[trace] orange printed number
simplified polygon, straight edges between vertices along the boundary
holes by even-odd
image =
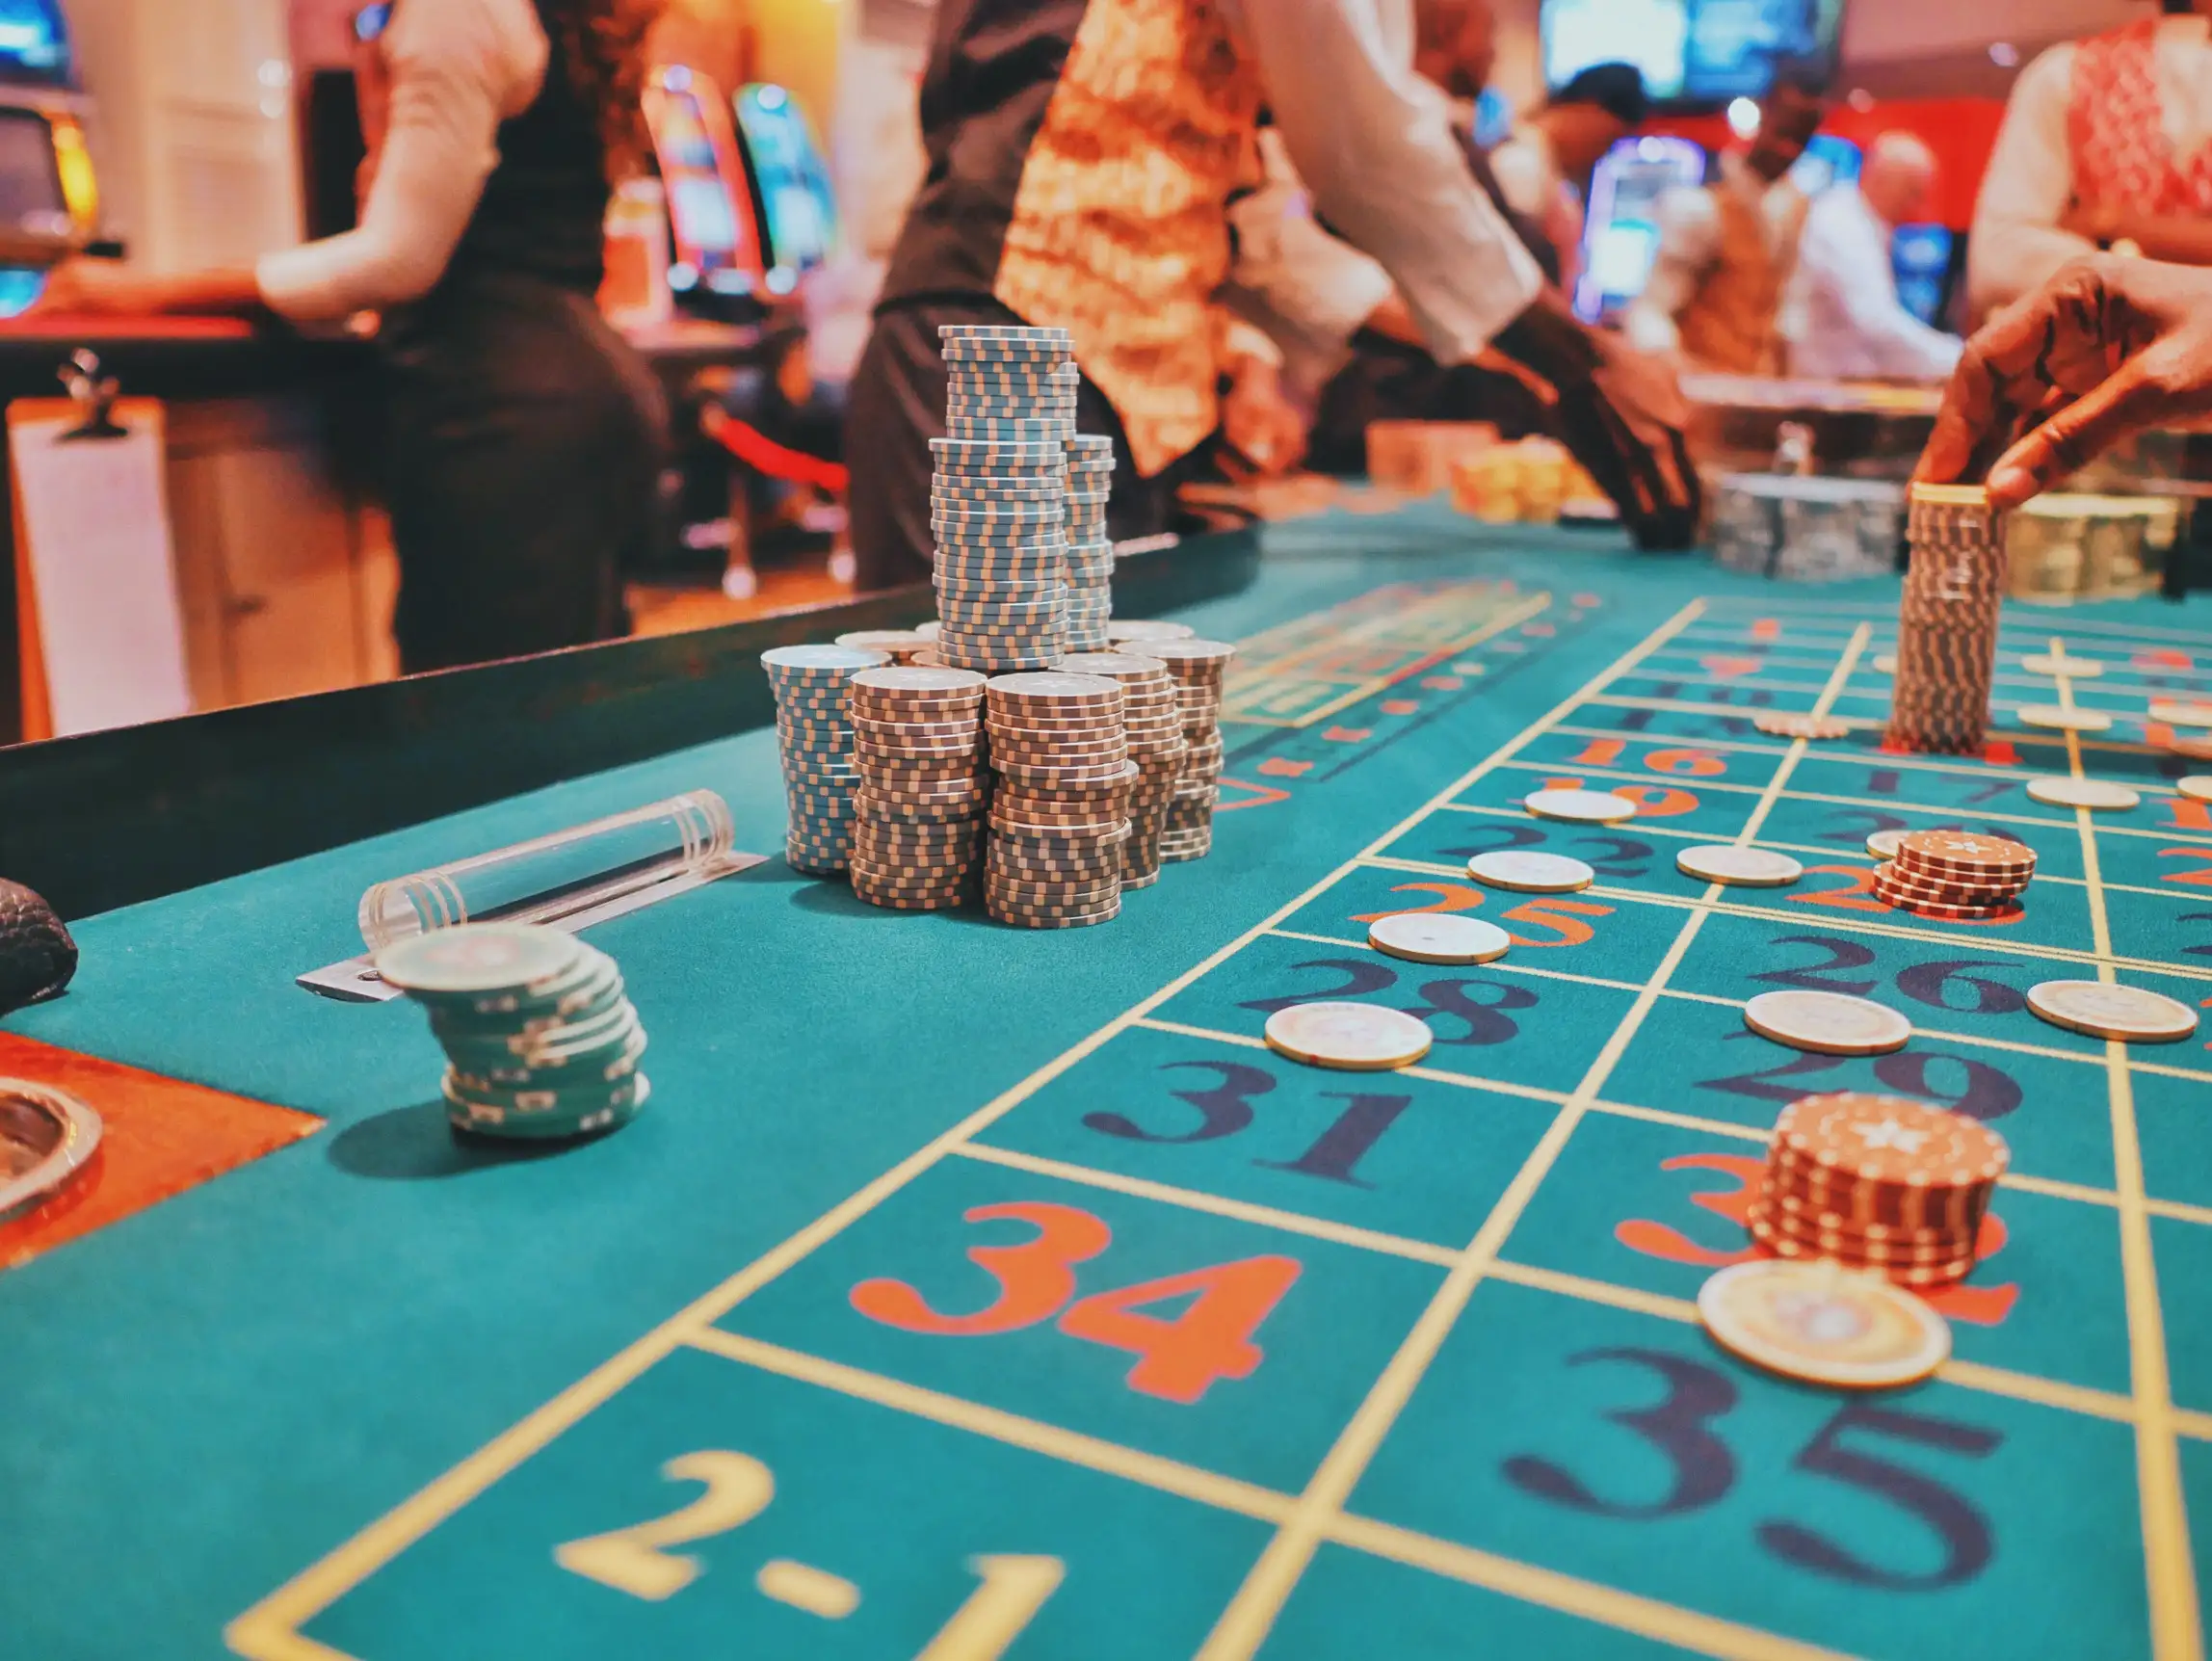
[[[1619,759],[1626,748],[1626,741],[1616,739],[1596,739],[1593,738],[1571,760],[1576,764],[1596,767],[1609,766]]]
[[[1663,774],[1708,778],[1723,775],[1726,770],[1725,760],[1714,751],[1693,748],[1673,748],[1651,751],[1643,758],[1644,765],[1650,770]]]
[[[1748,1227],[1748,1210],[1764,1176],[1763,1157],[1703,1152],[1663,1160],[1662,1172],[1710,1171],[1732,1179],[1732,1188],[1693,1192],[1691,1202],[1741,1227]],[[1718,1251],[1698,1245],[1671,1226],[1644,1219],[1631,1219],[1615,1226],[1614,1234],[1620,1244],[1644,1255],[1700,1268],[1718,1268],[1768,1255],[1765,1249],[1751,1241],[1736,1251]],[[2017,1284],[1968,1285],[1961,1283],[1924,1294],[1927,1302],[1948,1319],[1993,1327],[2004,1322],[2018,1299]],[[1985,1262],[2002,1252],[2010,1238],[2005,1224],[1993,1212],[1984,1215],[1977,1238],[1977,1258]]]
[[[1688,790],[1644,785],[1627,784],[1604,786],[1609,793],[1620,795],[1637,804],[1637,817],[1645,819],[1676,816],[1693,812],[1700,805],[1699,798]]]
[[[1884,912],[1890,909],[1870,894],[1874,872],[1871,867],[1825,864],[1808,867],[1808,872],[1845,876],[1850,880],[1845,885],[1788,896],[1791,903],[1803,904],[1874,912]]]
[[[1508,929],[1508,936],[1514,944],[1527,947],[1559,947],[1584,944],[1593,938],[1594,931],[1589,924],[1577,920],[1577,916],[1600,916],[1612,914],[1614,908],[1593,903],[1548,897],[1524,903],[1501,913],[1501,920],[1552,931],[1561,936],[1555,939],[1533,938]]]
[[[963,1215],[969,1224],[1014,1219],[1037,1228],[1035,1237],[1014,1246],[971,1247],[967,1255],[999,1282],[999,1296],[986,1308],[967,1315],[947,1316],[933,1309],[919,1291],[903,1281],[879,1278],[856,1284],[850,1295],[854,1307],[873,1320],[906,1331],[940,1335],[988,1335],[1013,1331],[1051,1318],[1075,1293],[1074,1265],[1099,1255],[1111,1242],[1111,1231],[1100,1219],[1074,1207],[1043,1202],[1015,1202],[973,1207]]]
[[[2212,831],[2212,804],[2176,795],[2167,799],[2167,804],[2172,813],[2173,830]]]
[[[1446,883],[1412,883],[1392,886],[1390,893],[1426,893],[1437,895],[1436,901],[1431,905],[1402,907],[1354,916],[1349,921],[1364,924],[1372,923],[1384,916],[1425,913],[1456,913],[1475,909],[1483,905],[1484,895],[1480,890],[1464,885]]]
[[[1301,1263],[1286,1256],[1263,1255],[1203,1268],[1086,1297],[1069,1307],[1059,1322],[1060,1330],[1075,1337],[1135,1354],[1140,1358],[1125,1378],[1137,1391],[1188,1405],[1198,1402],[1215,1380],[1249,1378],[1265,1357],[1251,1337],[1300,1276]],[[1191,1299],[1180,1314],[1168,1319],[1142,1312],[1146,1305]]]
[[[2212,864],[2201,864],[2191,870],[2163,873],[2161,880],[2171,883],[2199,886],[2212,886]],[[2193,847],[2177,847],[2159,850],[2157,856],[2160,859],[2174,857],[2190,857],[2212,861],[2212,848]]]

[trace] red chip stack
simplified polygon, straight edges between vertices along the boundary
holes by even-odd
[[[1874,895],[1891,907],[1944,920],[1980,920],[2014,912],[2034,876],[2037,857],[2032,847],[2009,839],[1962,831],[1927,830],[1903,836],[1894,858],[1878,866],[1873,881]]]
[[[1807,1096],[1789,1104],[1777,1121],[1760,1188],[1746,1216],[1756,1242],[1781,1257],[1829,1259],[1883,1274],[1893,1282],[1914,1288],[1940,1287],[1963,1278],[1974,1266],[1982,1225],[2010,1156],[2006,1142],[1976,1120],[1903,1096],[1849,1092]]]

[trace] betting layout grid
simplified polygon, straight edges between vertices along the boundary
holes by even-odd
[[[2038,768],[2061,765],[2142,778],[2146,802],[2190,823],[2155,758],[2069,734],[2030,734],[1984,761],[1891,757],[1875,747],[1881,712],[1836,747],[1766,738],[1745,712],[1881,699],[1884,619],[1841,611],[1776,616],[1692,606],[1382,839],[898,1170],[884,1189],[687,1312],[682,1342],[745,1363],[768,1443],[793,1380],[910,1417],[933,1462],[939,1433],[1074,1504],[1130,1499],[1168,1553],[1212,1539],[1194,1510],[1232,1534],[1227,1563],[1178,1562],[1195,1602],[1122,1584],[1162,1652],[1250,1653],[1270,1629],[1294,1641],[1380,1597],[1495,1622],[1568,1653],[1587,1620],[1717,1652],[1761,1654],[1779,1635],[1872,1653],[1924,1653],[1934,1641],[2024,1653],[2189,1653],[2196,1637],[2183,1488],[2199,1495],[2212,1418],[2212,1360],[2157,1304],[2187,1300],[2212,1209],[2193,1112],[2212,1070],[2198,1052],[2114,1051],[2026,1016],[2023,992],[2063,962],[2202,1001],[2212,972],[2139,955],[2212,933],[2147,876],[2173,833],[2035,809],[2023,787]],[[1697,1286],[1749,1250],[1745,1216],[1776,1107],[1811,1090],[1859,1084],[1943,1103],[2002,1129],[2015,1149],[1980,1270],[1937,1298],[1961,1355],[1937,1383],[1879,1399],[1789,1388],[1720,1358],[1695,1331]],[[2034,838],[2047,869],[2016,921],[1971,928],[1883,908],[1860,841],[1890,819],[1929,828],[1995,822]],[[1427,1066],[1373,1081],[1316,1075],[1251,1047],[1268,1012],[1321,995],[1412,1007],[1438,1031]],[[1863,1059],[1791,1055],[1742,1030],[1745,997],[1782,985],[1873,996],[1911,1012],[1921,1031],[1903,1051]],[[1469,973],[1390,964],[1363,949],[1359,924],[1414,903],[1487,914],[1515,934],[1516,956]],[[981,1313],[882,1274],[886,1227],[933,1238],[916,1206],[933,1213],[949,1262],[988,1246],[1001,1296]],[[1804,856],[1812,879],[1792,892],[1723,891],[1676,876],[1672,849],[1726,836]],[[1553,848],[1591,861],[1599,883],[1571,896],[1488,896],[1460,882],[1465,857],[1499,848]],[[1019,1629],[1073,1594],[1049,1557],[978,1557],[963,1615],[988,1604]],[[1605,787],[1637,799],[1634,823],[1603,828],[1533,823],[1517,804],[1537,785]],[[2193,678],[2212,643],[2096,641],[2109,681]],[[1119,1402],[1070,1389],[1055,1351],[1072,1341],[1133,1352]],[[866,1336],[815,1358],[789,1341],[799,1309],[837,1292]],[[1242,1382],[1297,1378],[1299,1400],[1249,1435]],[[1996,658],[2000,689],[2017,661],[2053,642],[2006,637]],[[1393,1581],[1389,1562],[1437,1572]]]

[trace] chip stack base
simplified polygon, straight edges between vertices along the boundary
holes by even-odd
[[[999,779],[991,807],[985,880],[985,907],[994,920],[1038,930],[1079,927],[1110,920],[1120,911],[1121,847],[1129,837],[1129,797],[1141,769],[1127,757],[1122,687],[1115,680],[1082,673],[1020,673],[994,678],[988,685],[986,719],[990,763]]]
[[[1163,861],[1177,862],[1202,857],[1211,851],[1213,815],[1220,797],[1219,781],[1224,765],[1224,746],[1219,724],[1224,677],[1236,647],[1228,644],[1193,638],[1145,642],[1145,651],[1166,663],[1177,685],[1178,713],[1186,749],[1160,839],[1159,854]]]
[[[1124,692],[1124,727],[1129,757],[1140,768],[1129,801],[1131,832],[1122,849],[1122,889],[1148,887],[1159,880],[1161,864],[1160,843],[1188,747],[1182,733],[1176,683],[1163,661],[1131,653],[1071,653],[1055,667],[1066,672],[1100,676],[1119,682]]]
[[[1104,652],[1110,649],[1111,586],[1115,555],[1107,525],[1107,507],[1114,465],[1112,440],[1106,436],[1079,435],[1068,440],[1069,468],[1066,500],[1066,646],[1069,652]]]
[[[851,860],[854,892],[870,905],[921,911],[955,908],[971,898],[983,850],[985,815],[990,799],[989,776],[984,764],[981,723],[985,677],[970,671],[907,666],[860,672],[847,685],[859,778]]]
[[[1888,745],[1927,753],[1975,754],[1984,747],[2005,576],[2004,514],[1990,508],[1986,490],[1978,487],[1916,485],[1909,487],[1908,515],[1911,559],[1902,594]]]
[[[1939,1287],[1962,1279],[1974,1266],[1982,1226],[2010,1155],[2004,1140],[1975,1120],[1903,1096],[1847,1092],[1806,1096],[1789,1104],[1778,1120],[1760,1184],[1747,1213],[1748,1227],[1756,1242],[1780,1257],[1830,1259],[1910,1287]]]
[[[849,861],[859,773],[854,759],[854,733],[846,711],[845,681],[854,673],[891,663],[883,651],[834,646],[774,647],[761,655],[777,699],[779,749],[789,805],[786,857],[790,866],[806,874],[826,876],[844,872]]]

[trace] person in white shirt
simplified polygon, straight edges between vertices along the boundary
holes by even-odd
[[[2031,62],[2015,80],[1978,198],[1968,250],[1968,302],[1979,316],[2032,291],[2073,258],[2123,242],[2149,258],[2212,265],[2212,0],[2165,0],[2162,12],[2103,35],[2049,48]]]
[[[379,312],[388,432],[386,492],[403,576],[395,632],[408,672],[589,643],[624,633],[619,557],[650,526],[667,430],[660,391],[647,369],[597,313],[612,177],[643,164],[644,39],[660,0],[403,0],[364,9],[356,24],[370,160],[357,228],[262,258],[255,267],[161,277],[89,259],[58,268],[40,303],[48,313],[224,313],[329,324]]]
[[[1813,199],[1801,239],[1797,268],[1783,310],[1790,374],[1824,379],[1879,378],[1936,381],[1949,375],[1963,348],[1960,338],[1930,327],[1908,311],[1899,298],[1892,260],[1892,239],[1897,225],[1916,222],[1926,211],[1936,178],[1936,157],[1924,143],[1909,133],[1886,132],[1868,145],[1858,185],[1834,185]]]
[[[1678,355],[1688,366],[1747,376],[1779,374],[1782,360],[1781,304],[1810,201],[1788,176],[1824,119],[1823,100],[1813,81],[1783,69],[1761,107],[1759,126],[1747,147],[1723,152],[1711,182],[1702,188],[1668,191],[1658,206],[1659,244],[1646,287],[1623,313],[1623,328],[1631,343],[1647,352]]]

